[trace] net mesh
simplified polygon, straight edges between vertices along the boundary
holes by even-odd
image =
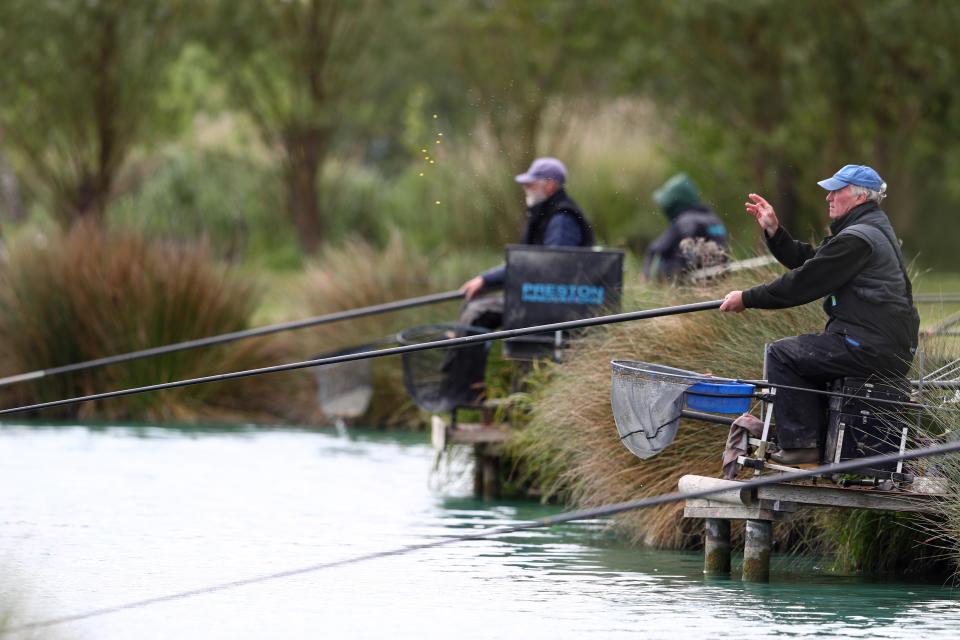
[[[643,459],[651,458],[671,444],[676,434],[684,401],[684,393],[688,387],[704,379],[701,375],[694,372],[667,366],[642,362],[617,360],[611,362],[612,379],[611,384],[611,404],[618,432],[622,441],[632,453]]]
[[[371,360],[366,359],[318,366],[313,368],[317,385],[317,395],[319,408],[326,417],[344,419],[355,418],[363,414],[368,408],[373,392]],[[353,349],[332,354],[325,354],[329,357],[354,353],[365,349]]]
[[[409,395],[420,408],[433,413],[448,412],[457,407],[479,405],[485,392],[484,379],[489,342],[452,348],[440,348],[404,353],[402,359],[404,385]],[[397,338],[402,345],[411,345],[489,332],[484,328],[449,324],[415,327],[401,332]]]

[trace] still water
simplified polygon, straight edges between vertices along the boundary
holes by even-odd
[[[458,467],[435,469],[436,456],[420,436],[298,431],[287,429],[193,429],[111,426],[22,426],[0,425],[0,624],[13,625],[64,617],[273,574],[545,516],[558,508],[525,503],[484,503],[471,499],[466,457]],[[960,593],[941,586],[871,581],[829,575],[814,562],[775,557],[770,585],[703,578],[701,554],[630,550],[604,533],[602,522],[589,522],[430,549],[178,598],[32,630],[1,633],[6,638],[156,639],[181,638],[526,638],[944,638],[960,638]]]

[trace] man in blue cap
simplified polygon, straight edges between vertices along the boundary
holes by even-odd
[[[917,344],[919,317],[912,298],[912,286],[905,269],[899,243],[887,217],[878,205],[886,195],[886,184],[872,167],[848,164],[834,175],[817,183],[827,191],[831,234],[816,246],[794,240],[779,224],[773,207],[761,196],[751,193],[745,207],[764,231],[766,242],[775,258],[791,270],[772,282],[727,294],[719,310],[739,313],[746,308],[778,309],[801,305],[821,298],[828,319],[824,332],[781,339],[770,345],[767,355],[767,372],[770,383],[809,389],[825,390],[830,381],[847,376],[866,377],[871,373],[890,378],[906,376]],[[826,425],[826,399],[822,394],[779,388],[774,406],[777,440],[781,450],[770,458],[785,464],[817,463]]]

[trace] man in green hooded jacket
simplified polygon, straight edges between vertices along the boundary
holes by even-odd
[[[646,279],[668,280],[676,278],[689,269],[725,261],[725,249],[727,245],[727,232],[723,223],[710,208],[702,204],[695,185],[686,173],[681,173],[672,177],[653,194],[654,199],[670,222],[670,226],[647,247],[642,270]],[[696,239],[703,239],[699,247],[695,243]]]

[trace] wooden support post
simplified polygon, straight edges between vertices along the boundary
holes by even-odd
[[[473,446],[474,452],[474,465],[473,480],[474,496],[477,498],[482,498],[484,493],[484,468],[482,462],[484,446],[482,443],[478,443]]]
[[[498,500],[501,496],[501,456],[498,450],[491,445],[484,443],[479,443],[474,445],[475,458],[474,481],[474,491],[476,496],[485,500]]]
[[[753,520],[747,519],[746,524],[744,554],[742,580],[746,581],[761,582],[769,582],[770,553],[772,537],[772,522],[765,520]]]
[[[483,464],[484,469],[483,500],[498,500],[501,496],[501,456],[492,452],[488,449],[484,451]]]
[[[729,574],[731,570],[731,560],[730,521],[726,519],[712,518],[705,518],[705,557],[704,574]]]

